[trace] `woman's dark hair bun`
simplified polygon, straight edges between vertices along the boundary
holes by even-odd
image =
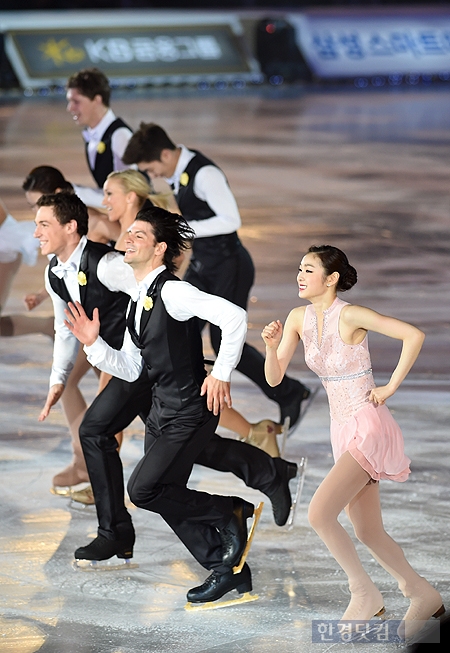
[[[355,268],[349,264],[346,254],[341,250],[333,246],[327,245],[312,246],[308,249],[308,253],[312,253],[319,257],[327,277],[335,272],[339,272],[339,280],[336,287],[337,291],[343,292],[352,288],[357,283],[357,273]]]
[[[357,280],[357,274],[356,269],[352,266],[348,264],[348,268],[344,272],[340,274],[339,280],[337,286],[337,290],[341,291],[345,291],[350,289],[356,284]]]

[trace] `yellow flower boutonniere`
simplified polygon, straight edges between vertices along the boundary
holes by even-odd
[[[97,149],[97,153],[101,154],[105,152],[106,148],[106,146],[104,142],[102,141],[100,141],[97,146],[96,151]]]
[[[187,185],[189,181],[189,175],[185,172],[183,172],[180,177],[180,185],[184,186],[188,186]]]
[[[152,309],[153,307],[153,300],[151,297],[147,296],[146,296],[143,302],[143,306],[144,310],[148,311]]]
[[[81,286],[85,286],[87,283],[87,279],[85,273],[81,271],[79,271],[77,277],[78,284]]]

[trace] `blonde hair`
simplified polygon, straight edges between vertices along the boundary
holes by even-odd
[[[107,177],[107,179],[114,179],[118,181],[125,193],[134,192],[139,202],[139,209],[143,207],[144,203],[148,199],[153,205],[167,210],[170,203],[171,193],[155,193],[151,185],[151,181],[147,180],[141,172],[133,169],[127,169],[120,171],[112,171]]]

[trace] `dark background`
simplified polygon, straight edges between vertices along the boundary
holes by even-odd
[[[344,2],[340,0],[194,0],[0,0],[0,10],[88,9],[101,9],[118,8],[129,9],[136,8],[159,9],[250,9],[269,8],[273,10],[294,9],[302,9],[323,6],[335,7],[342,6],[360,7],[377,6],[414,6],[421,5],[425,7],[429,4],[446,6],[450,4],[450,0],[434,0],[430,3],[425,0],[348,0]]]

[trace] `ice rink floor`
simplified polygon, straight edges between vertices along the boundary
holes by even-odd
[[[257,272],[249,314],[249,341],[262,349],[261,327],[273,318],[284,319],[297,300],[295,277],[300,257],[311,244],[330,243],[343,249],[358,270],[359,282],[344,298],[415,323],[428,335],[418,362],[389,405],[403,430],[412,473],[407,483],[381,482],[385,529],[400,543],[413,567],[437,587],[450,607],[449,518],[450,482],[450,290],[450,118],[447,89],[441,87],[420,90],[367,92],[293,89],[200,95],[185,91],[113,97],[113,109],[135,128],[141,120],[159,122],[176,141],[201,150],[224,168],[244,219],[240,235],[253,256]],[[184,610],[186,590],[202,582],[207,574],[188,554],[159,516],[130,507],[137,534],[134,560],[138,568],[105,572],[85,572],[72,569],[73,551],[96,534],[95,510],[50,494],[51,477],[70,462],[70,441],[61,408],[57,407],[46,422],[36,422],[47,391],[53,343],[42,335],[0,338],[0,524],[0,653],[322,653],[354,650],[381,653],[405,650],[403,645],[380,638],[369,644],[333,642],[325,632],[322,641],[313,642],[312,621],[338,620],[350,599],[344,575],[307,522],[307,506],[315,490],[332,465],[327,400],[321,389],[300,425],[287,442],[286,457],[291,460],[308,459],[303,492],[293,529],[276,527],[267,501],[248,560],[258,601],[213,611],[189,612]],[[0,195],[16,219],[32,219],[20,189],[24,176],[37,164],[58,166],[72,182],[89,184],[81,136],[65,110],[64,98],[22,99],[0,98]],[[276,406],[247,380],[236,372],[231,386],[235,407],[251,421],[278,417]],[[237,494],[256,503],[264,498],[231,476],[195,467],[190,483],[193,487],[221,494]],[[365,567],[383,592],[388,619],[400,619],[409,606],[390,576],[358,545]],[[41,258],[35,268],[20,267],[3,314],[24,312],[23,296],[41,285],[45,261]],[[397,343],[375,336],[370,338],[375,380],[382,385],[396,364]],[[143,428],[137,420],[126,432],[121,454],[127,478],[142,454]],[[290,372],[314,388],[319,382],[305,366],[299,348]],[[96,393],[96,377],[90,372],[81,385],[89,401]],[[37,309],[42,316],[51,312],[48,302]]]

